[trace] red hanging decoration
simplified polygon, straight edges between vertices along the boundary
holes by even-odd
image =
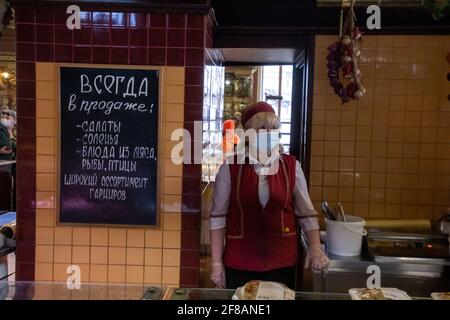
[[[358,66],[361,52],[360,49],[360,44],[362,40],[362,34],[359,28],[355,26],[356,17],[353,10],[355,0],[353,0],[347,13],[344,26],[342,26],[342,19],[343,11],[341,10],[340,32],[338,41],[335,42],[328,46],[329,53],[327,57],[328,76],[330,84],[336,94],[340,97],[343,104],[353,100],[358,100],[364,95],[366,91],[361,82],[362,78],[362,74]],[[341,78],[346,82],[345,86]]]

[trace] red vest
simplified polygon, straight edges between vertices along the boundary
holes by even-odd
[[[231,188],[230,203],[227,218],[226,243],[224,255],[224,264],[228,267],[242,270],[257,271],[266,271],[295,265],[297,260],[297,228],[292,198],[295,185],[295,173],[296,161],[295,157],[288,155],[283,154],[277,174],[268,176],[269,192],[269,200],[265,208],[260,205],[258,193],[258,177],[251,164],[230,164]]]

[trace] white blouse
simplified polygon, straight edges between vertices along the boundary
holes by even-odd
[[[212,210],[210,224],[210,230],[214,230],[221,229],[226,227],[226,217],[229,205],[231,189],[231,180],[229,166],[226,162],[219,167],[219,172],[215,180]],[[295,210],[295,214],[299,219],[300,227],[305,231],[319,229],[317,217],[317,213],[311,201],[308,191],[305,177],[302,169],[298,161],[296,161],[296,177],[295,186],[293,194],[293,202]],[[260,203],[264,208],[269,200],[269,188],[267,175],[262,174],[260,165],[256,164],[252,166],[259,177],[258,190],[258,194]],[[316,217],[304,217],[314,215]]]

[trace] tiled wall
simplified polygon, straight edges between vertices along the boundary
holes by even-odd
[[[327,46],[336,40],[336,36],[317,36],[315,53],[310,190],[315,206],[324,198],[333,204],[339,200],[347,212],[367,218],[424,218],[435,219],[443,215],[450,204],[450,105],[447,96],[450,92],[450,83],[446,78],[450,68],[444,57],[450,51],[450,36],[364,36],[361,65],[367,94],[361,101],[341,105],[338,97],[334,95],[328,81],[326,64]]]
[[[175,142],[168,141],[168,135],[172,129],[182,127],[193,129],[193,121],[202,120],[203,76],[206,18],[201,15],[168,14],[139,12],[94,12],[84,8],[82,15],[82,29],[71,31],[66,28],[66,14],[64,8],[40,8],[18,7],[16,13],[18,100],[18,129],[17,176],[18,206],[17,280],[62,280],[66,279],[65,269],[69,263],[80,264],[84,281],[100,282],[164,283],[185,286],[196,286],[198,282],[200,188],[201,166],[188,164],[178,167],[167,161],[168,153]],[[164,82],[164,101],[161,106],[165,109],[164,130],[165,139],[164,143],[165,159],[161,165],[164,171],[162,182],[164,193],[161,229],[78,227],[56,227],[54,204],[56,170],[55,103],[54,62],[75,63],[124,64],[163,66]]]

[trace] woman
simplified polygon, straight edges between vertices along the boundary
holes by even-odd
[[[229,159],[220,168],[216,178],[211,219],[212,280],[218,288],[236,288],[251,280],[263,280],[283,283],[291,288],[295,287],[295,266],[297,262],[297,219],[308,238],[309,248],[305,263],[305,268],[311,265],[313,269],[320,270],[328,264],[328,260],[321,248],[317,215],[309,197],[305,178],[299,163],[294,157],[286,154],[280,154],[279,129],[281,124],[272,107],[264,102],[259,102],[245,108],[241,120],[246,136],[250,136],[250,142],[246,147],[245,161],[243,165],[237,158]],[[248,132],[255,132],[256,139],[252,139]],[[267,158],[259,157],[267,152]]]
[[[15,157],[15,138],[13,132],[16,122],[16,115],[15,111],[7,109],[3,109],[1,113],[0,122],[0,160],[13,160]]]
[[[0,160],[15,160],[16,146],[16,141],[14,133],[14,129],[16,124],[16,112],[9,109],[4,109],[1,111],[0,122]],[[0,210],[15,211],[15,204],[16,200],[15,196],[15,176],[16,166],[14,164],[5,171],[1,166],[0,169],[0,186],[2,190],[0,197]]]

